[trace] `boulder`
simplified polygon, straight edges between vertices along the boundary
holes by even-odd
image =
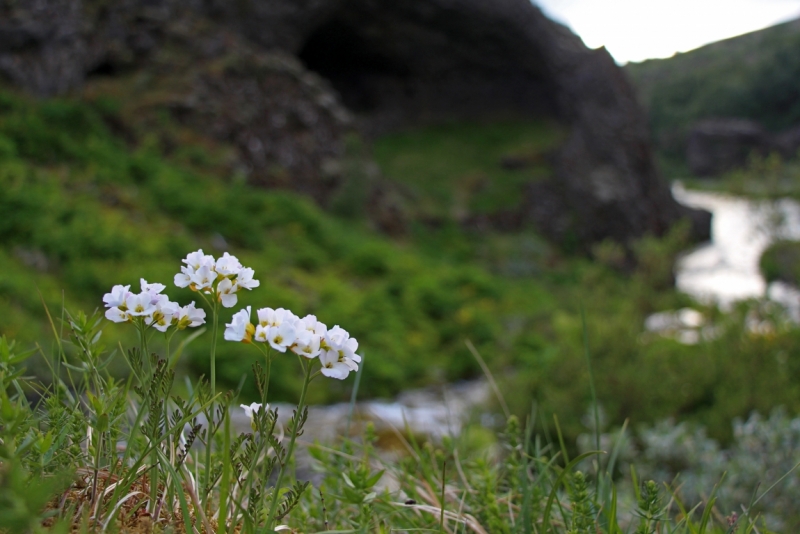
[[[736,169],[745,168],[753,156],[763,157],[775,152],[785,159],[795,159],[800,149],[800,125],[777,133],[769,132],[756,121],[739,118],[717,118],[700,121],[691,126],[686,151],[687,163],[691,172],[699,177],[714,177]]]
[[[772,149],[774,144],[768,132],[757,122],[743,119],[731,118],[720,118],[701,121],[693,125],[689,133],[686,153],[687,163],[691,172],[699,177],[713,177],[735,169],[744,167],[752,155],[765,155]]]
[[[774,138],[774,143],[775,148],[784,158],[789,159],[800,157],[800,125],[796,125],[775,135]]]
[[[710,216],[678,206],[655,167],[646,122],[627,79],[605,50],[590,50],[568,29],[546,18],[529,0],[403,0],[251,0],[243,3],[224,0],[121,0],[117,2],[82,2],[78,0],[36,0],[2,4],[0,17],[0,74],[37,95],[59,94],[79,88],[88,76],[121,73],[162,61],[161,73],[190,80],[172,108],[184,122],[236,145],[254,183],[291,188],[310,195],[323,205],[339,185],[334,172],[349,127],[358,128],[367,138],[387,131],[446,120],[519,118],[550,119],[563,124],[569,135],[555,156],[552,178],[529,186],[522,213],[506,219],[535,224],[552,239],[584,245],[610,237],[625,242],[646,234],[661,234],[682,217],[692,218],[695,239],[708,238]],[[176,48],[191,52],[181,61],[163,62]],[[261,62],[255,74],[245,68],[250,60]]]

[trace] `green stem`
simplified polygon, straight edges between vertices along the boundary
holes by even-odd
[[[264,392],[262,402],[262,406],[266,407],[268,403],[268,396],[271,374],[271,352],[272,350],[270,346],[268,346],[265,352],[266,360],[266,379],[264,388]]]
[[[215,297],[212,305],[210,304],[212,315],[212,340],[210,354],[210,385],[212,398],[216,391],[215,382],[216,384],[215,358],[218,328],[218,301]],[[213,427],[213,415],[214,411],[213,402],[206,414],[208,427],[205,460],[205,480],[204,491],[207,487],[208,491],[203,493],[204,504],[206,499],[210,496],[211,492],[209,487],[211,471],[211,456],[213,435],[211,431]]]
[[[216,393],[216,372],[215,367],[216,349],[218,330],[218,318],[219,300],[214,299],[212,310],[212,319],[213,323],[212,328],[212,341],[210,355],[210,364],[211,368],[210,372],[211,382],[211,391],[212,395]]]
[[[305,378],[297,408],[297,410],[293,419],[289,445],[280,469],[278,477],[273,492],[272,501],[266,523],[268,531],[274,528],[273,524],[275,513],[277,509],[281,486],[286,470],[287,464],[291,460],[296,439],[302,412],[305,406],[305,399],[309,384],[311,380],[312,361],[307,364],[303,364],[305,372]]]

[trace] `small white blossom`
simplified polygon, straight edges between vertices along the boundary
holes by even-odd
[[[198,291],[210,292],[214,281],[216,280],[216,274],[208,265],[203,265],[190,276],[191,283],[190,285],[193,290]]]
[[[259,324],[255,328],[254,339],[259,342],[264,343],[268,342],[268,332],[271,327],[267,326],[266,327]]]
[[[298,330],[295,342],[291,347],[292,352],[310,359],[317,357],[320,353],[320,345],[322,337],[307,330]]]
[[[321,372],[325,376],[342,380],[348,376],[352,369],[345,363],[339,361],[337,353],[333,351],[325,351],[319,354],[319,359],[322,365]]]
[[[161,332],[166,332],[168,328],[172,325],[173,320],[173,316],[177,313],[180,308],[178,304],[169,300],[166,295],[157,295],[157,300],[154,311],[146,317],[146,323],[152,326]]]
[[[319,356],[323,366],[321,370],[323,375],[340,379],[346,378],[350,371],[358,371],[358,362],[361,362],[361,357],[355,353],[358,347],[358,343],[356,339],[351,337],[347,331],[336,325],[327,332],[323,340],[323,349]]]
[[[218,259],[215,264],[214,269],[219,275],[227,277],[237,275],[243,267],[237,258],[231,255],[226,251],[223,256]]]
[[[193,271],[199,270],[203,266],[213,267],[215,263],[213,256],[204,254],[202,248],[196,251],[188,254],[186,258],[182,262],[184,263]]]
[[[116,307],[122,309],[127,309],[126,299],[131,294],[129,290],[131,285],[121,286],[123,285],[114,285],[111,292],[104,295],[103,300],[107,307],[111,308]]]
[[[196,327],[205,323],[206,312],[201,309],[197,309],[193,300],[189,305],[179,308],[173,316],[173,320],[176,324],[178,329],[184,329],[188,327]]]
[[[251,426],[255,432],[255,415],[264,409],[269,410],[269,404],[266,405],[266,407],[260,403],[253,403],[249,405],[241,404],[240,406],[245,412],[245,413],[251,422]]]
[[[251,268],[242,268],[238,274],[236,278],[236,285],[241,288],[251,290],[256,287],[260,286],[260,281],[253,279],[254,274],[254,270]]]
[[[156,307],[152,300],[150,293],[141,293],[130,295],[127,300],[129,313],[133,316],[147,316],[151,314],[155,311]]]
[[[190,286],[192,282],[192,275],[194,274],[194,270],[189,267],[183,266],[181,268],[181,272],[174,276],[174,284],[178,287],[182,288]]]
[[[148,293],[152,295],[159,295],[166,287],[165,285],[158,283],[148,283],[145,279],[141,278],[140,280],[141,288],[142,293]]]
[[[199,291],[210,294],[215,294],[224,307],[229,308],[235,306],[238,300],[236,293],[241,289],[246,289],[250,290],[260,285],[260,281],[253,279],[254,273],[252,268],[243,267],[237,258],[226,252],[220,258],[215,260],[213,256],[204,254],[201,249],[187,255],[183,261],[186,265],[181,267],[181,272],[174,276],[174,282],[177,287],[189,287],[194,291]]]
[[[250,322],[251,309],[249,305],[246,309],[243,309],[233,315],[231,323],[226,324],[226,329],[224,333],[224,340],[249,343],[255,331],[255,327]]]
[[[120,308],[115,306],[105,311],[105,317],[109,320],[116,323],[128,322],[132,320],[132,316],[125,310],[120,309]]]
[[[262,326],[269,326],[278,327],[285,323],[289,323],[293,326],[300,319],[290,311],[283,308],[274,309],[270,308],[263,308],[256,311],[258,312],[259,322]]]
[[[238,286],[229,279],[225,278],[219,282],[217,286],[217,296],[223,307],[230,308],[236,305],[238,298],[236,294],[238,290]]]
[[[295,324],[297,335],[295,342],[290,349],[295,353],[310,359],[317,357],[321,350],[321,345],[324,337],[327,332],[327,328],[325,324],[318,321],[315,315],[307,315],[306,317],[297,320]]]
[[[323,323],[317,320],[316,316],[312,315],[308,315],[300,320],[302,325],[297,328],[303,328],[314,334],[320,336],[324,336],[327,332],[327,326]]]
[[[266,338],[269,343],[274,349],[280,352],[283,352],[294,343],[296,336],[294,325],[289,321],[281,323],[280,326],[271,326],[267,328]]]

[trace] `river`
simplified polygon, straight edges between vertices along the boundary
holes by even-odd
[[[757,201],[711,192],[687,190],[677,181],[673,187],[673,196],[685,206],[706,209],[712,213],[711,240],[685,253],[676,264],[676,287],[702,302],[715,303],[725,310],[742,299],[767,297],[785,305],[791,317],[800,324],[800,291],[786,284],[778,283],[767,284],[759,270],[760,256],[775,239],[800,239],[800,204],[791,200]],[[491,398],[490,388],[483,380],[427,389],[408,391],[392,401],[367,401],[357,403],[353,428],[348,423],[351,407],[347,404],[311,407],[305,441],[317,439],[326,442],[349,431],[360,432],[363,420],[371,421],[384,439],[404,430],[406,426],[414,433],[438,438],[447,434],[458,434],[465,419],[477,406],[485,406]],[[674,337],[683,343],[696,343],[713,335],[714,330],[697,310],[686,308],[678,311],[667,311],[650,316],[645,323],[645,329]],[[248,429],[249,423],[243,411],[234,410],[234,426],[243,431]],[[279,411],[281,423],[287,424],[292,412],[292,406],[281,405]],[[401,445],[402,437],[395,444],[383,444],[391,448]]]
[[[687,206],[705,209],[712,213],[711,241],[691,250],[681,257],[676,266],[676,285],[679,290],[695,297],[700,301],[719,304],[721,308],[728,309],[738,300],[766,297],[785,305],[795,320],[800,321],[800,292],[787,284],[779,282],[768,284],[760,272],[759,265],[761,256],[768,246],[777,239],[800,239],[800,204],[794,200],[758,201],[711,192],[687,190],[677,181],[673,187],[673,195],[679,202]]]

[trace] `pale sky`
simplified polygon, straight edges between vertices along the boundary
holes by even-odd
[[[550,17],[570,27],[591,48],[605,46],[618,63],[671,56],[676,52],[688,51],[708,43],[749,32],[800,17],[800,0],[532,0]]]

